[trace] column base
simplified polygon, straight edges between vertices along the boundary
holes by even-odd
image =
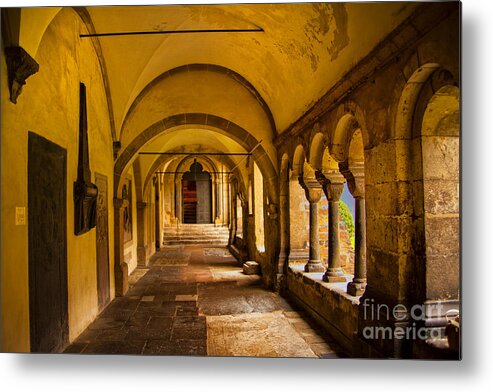
[[[341,282],[345,282],[347,281],[345,277],[341,268],[336,268],[332,269],[327,269],[323,277],[323,281],[331,283]]]
[[[355,282],[353,281],[348,283],[347,288],[347,293],[352,296],[358,296],[362,295],[365,291],[366,286],[366,282]]]
[[[321,262],[321,260],[309,260],[304,269],[306,273],[307,272],[324,272],[325,270],[325,268]]]

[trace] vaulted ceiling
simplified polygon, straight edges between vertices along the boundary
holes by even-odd
[[[272,112],[277,132],[282,132],[311,106],[346,72],[412,11],[415,3],[309,3],[303,4],[276,4],[119,7],[87,7],[97,33],[148,32],[157,31],[263,29],[258,32],[239,32],[104,36],[99,38],[107,67],[117,131],[121,128],[128,111],[135,99],[149,83],[166,71],[188,64],[207,64],[218,65],[235,72],[243,77],[257,90]],[[223,95],[228,96],[228,86],[217,85],[218,90],[223,87]],[[189,90],[189,86],[184,85],[185,91]]]
[[[191,5],[86,7],[78,11],[97,38],[81,37],[82,40],[97,40],[100,49],[114,125],[115,139],[122,142],[122,152],[147,129],[177,115],[197,115],[196,118],[205,118],[205,124],[189,123],[150,140],[138,149],[168,151],[185,146],[213,148],[228,152],[250,148],[262,140],[262,154],[266,153],[275,169],[277,158],[273,140],[299,118],[353,66],[366,55],[417,7],[418,3],[385,2],[381,3],[319,3],[212,5]],[[47,27],[61,8],[26,8],[22,10],[20,44],[34,55]],[[220,124],[231,125],[248,137],[228,135],[228,129],[221,129]],[[144,168],[152,168],[155,158],[145,158]],[[213,115],[216,123],[210,128],[208,121]],[[83,35],[89,31],[84,26],[79,33]],[[186,127],[189,132],[175,132]]]

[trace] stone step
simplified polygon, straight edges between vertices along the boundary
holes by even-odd
[[[163,227],[163,245],[203,245],[226,246],[229,239],[229,230],[227,226],[217,226],[213,224],[181,224],[177,226],[173,225]]]
[[[207,245],[222,246],[226,246],[228,243],[228,241],[210,240],[193,240],[189,239],[191,240],[170,241],[166,241],[168,240],[163,241],[163,245]]]
[[[162,231],[165,233],[212,233],[210,234],[217,233],[229,233],[229,230],[227,229],[206,230],[185,230],[187,229],[179,230],[170,230],[166,229]]]
[[[210,233],[219,232],[229,232],[229,230],[227,227],[207,228],[168,228],[166,227],[162,230],[165,232],[206,232]]]
[[[167,235],[163,237],[166,240],[171,241],[175,240],[176,241],[190,239],[192,240],[197,239],[219,240],[227,239],[230,237],[227,235],[205,235],[201,236],[189,235]]]

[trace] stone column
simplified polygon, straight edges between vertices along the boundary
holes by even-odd
[[[363,164],[348,167],[342,164],[341,171],[348,181],[348,187],[355,200],[355,254],[354,277],[352,282],[348,283],[347,290],[348,294],[355,296],[363,295],[365,289],[367,280],[366,275],[366,224],[365,201],[365,192],[364,169]]]
[[[145,241],[146,236],[145,233],[146,232],[145,217],[147,203],[142,201],[138,201],[137,204],[137,258],[139,266],[147,266],[148,262],[147,257],[147,247]]]
[[[309,221],[310,229],[309,260],[305,267],[305,272],[324,272],[325,269],[321,261],[320,250],[319,227],[319,217],[318,208],[322,193],[322,188],[316,179],[306,179],[300,178],[299,181],[304,190],[310,206],[310,217]]]
[[[115,296],[124,296],[128,290],[128,266],[124,259],[123,238],[124,235],[123,230],[123,209],[128,201],[118,198],[114,198],[114,230],[115,234],[114,239],[114,245],[115,249],[114,260],[115,286]]]
[[[177,223],[181,223],[182,221],[181,195],[182,189],[182,183],[180,179],[175,180],[175,218]]]
[[[227,225],[229,222],[229,217],[230,213],[229,206],[229,201],[230,187],[228,175],[226,174],[223,178],[223,209],[223,224]]]
[[[355,257],[354,276],[353,281],[348,284],[347,290],[350,295],[357,296],[362,295],[366,286],[366,227],[365,204],[365,199],[361,197],[357,197],[355,201]]]
[[[329,242],[328,253],[328,267],[323,277],[324,281],[332,283],[337,282],[346,282],[343,271],[341,267],[340,254],[339,215],[339,201],[344,189],[344,178],[340,175],[322,175],[318,174],[317,177],[322,186],[324,192],[328,201],[328,238]]]
[[[279,204],[280,220],[280,249],[278,265],[278,269],[279,273],[283,273],[287,272],[288,263],[290,251],[290,234],[289,219],[290,211],[289,188],[289,172],[287,168],[283,171],[281,171],[280,180]]]
[[[221,209],[222,189],[222,185],[220,180],[216,178],[215,182],[216,186],[216,223],[220,223],[221,217]]]

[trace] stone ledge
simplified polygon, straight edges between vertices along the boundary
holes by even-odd
[[[358,327],[359,297],[353,297],[346,293],[347,283],[328,283],[322,281],[323,273],[303,273],[303,265],[289,265],[286,281],[286,296],[306,311],[324,330],[338,341],[348,354],[352,355],[355,347],[355,337]],[[345,275],[348,282],[352,280],[352,275]]]
[[[347,284],[352,281],[354,275],[345,274],[346,282],[327,283],[322,280],[324,273],[308,273],[304,272],[304,266],[299,264],[291,265],[290,264],[289,269],[295,276],[299,276],[303,281],[305,283],[311,286],[314,286],[317,291],[321,292],[325,290],[328,290],[334,293],[334,295],[342,297],[346,299],[355,305],[359,305],[359,300],[361,296],[351,296],[346,292],[347,288]]]

